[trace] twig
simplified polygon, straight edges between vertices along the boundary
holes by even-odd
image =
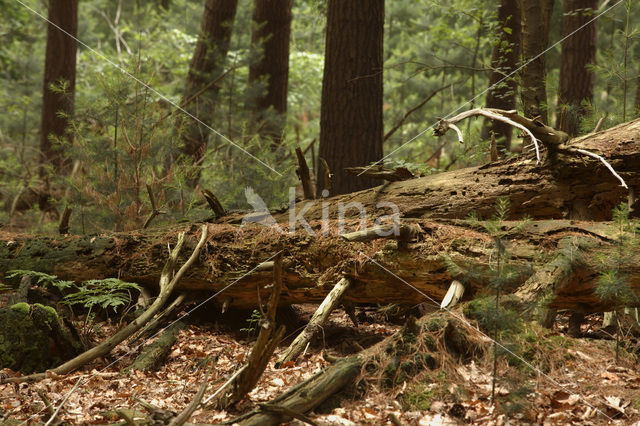
[[[303,422],[314,426],[319,425],[304,414],[283,406],[266,403],[259,403],[258,405],[261,410],[272,413],[290,417],[295,418]]]
[[[629,189],[629,188],[625,181],[624,180],[613,168],[603,157],[585,150],[581,149],[576,149],[574,150],[583,154],[597,159],[601,161],[610,171],[621,183],[621,184],[624,188]]]
[[[209,190],[203,189],[201,192],[207,203],[214,213],[217,220],[225,216],[227,213],[221,203],[215,195]]]
[[[142,229],[146,229],[150,224],[153,219],[157,216],[162,214],[166,214],[167,213],[163,211],[159,211],[157,208],[157,203],[156,198],[149,184],[147,184],[146,187],[148,193],[152,208],[152,212],[145,222]]]
[[[416,111],[422,107],[428,102],[437,94],[443,90],[449,88],[453,84],[448,84],[439,88],[434,91],[421,102],[406,112],[402,118],[395,124],[393,128],[386,133],[383,138],[383,142],[393,135],[404,123],[411,114]]]
[[[49,416],[53,416],[55,413],[55,411],[52,406],[50,401],[46,395],[43,391],[38,389],[37,393],[40,397],[44,403]]]
[[[130,426],[138,426],[137,422],[134,421],[124,410],[118,409],[114,412],[124,420],[125,420],[126,424]]]
[[[527,127],[512,120],[503,115],[497,110],[489,110],[481,108],[478,108],[466,111],[459,114],[454,117],[447,119],[440,119],[438,124],[434,128],[434,134],[438,136],[444,135],[449,129],[453,129],[458,134],[458,139],[462,144],[463,140],[462,131],[454,124],[456,123],[470,117],[479,115],[498,121],[503,122],[523,131],[532,141],[534,143],[537,161],[539,164],[540,160],[539,146],[536,138],[531,131]],[[513,111],[508,112],[513,114]]]
[[[295,148],[298,164],[298,168],[295,170],[302,184],[304,196],[305,199],[315,199],[312,188],[309,168],[307,164],[306,160],[302,151],[298,146]]]
[[[195,411],[200,403],[203,397],[207,387],[207,382],[209,374],[206,372],[203,382],[194,398],[190,404],[177,416],[169,423],[169,426],[183,426]]]
[[[247,367],[247,365],[244,365],[239,369],[220,387],[210,396],[203,401],[202,404],[205,405],[211,400],[226,390],[237,378]]]
[[[83,378],[79,378],[70,392],[69,391],[63,400],[59,405],[53,414],[45,424],[44,426],[48,426],[54,421],[62,407],[80,384]]]
[[[66,205],[60,220],[59,225],[59,232],[62,236],[63,235],[67,234],[69,231],[69,222],[72,211],[72,207],[71,209],[68,205]]]

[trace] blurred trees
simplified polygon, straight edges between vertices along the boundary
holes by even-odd
[[[521,15],[520,2],[511,0],[501,0],[498,10],[496,31],[497,35],[491,59],[491,72],[489,76],[489,88],[487,93],[485,105],[489,108],[495,108],[507,110],[516,109],[517,79],[512,74],[517,68],[521,50]],[[501,151],[509,150],[511,143],[512,127],[505,123],[486,120],[483,130],[483,139],[488,138],[490,132],[494,132]]]
[[[254,114],[256,131],[261,137],[271,139],[274,148],[280,144],[286,120],[289,67],[289,50],[291,30],[291,16],[292,0],[255,0],[255,4],[253,16],[253,28],[251,38],[252,47],[258,57],[252,60],[249,71],[249,85],[255,94],[249,102]]]
[[[547,86],[546,77],[547,73],[545,60],[549,37],[550,22],[554,4],[554,0],[520,0],[522,16],[522,61],[527,64],[521,71],[521,95],[524,115],[531,118],[539,116],[542,123],[548,123],[548,115]]]
[[[228,50],[237,6],[237,0],[207,0],[204,6],[197,43],[191,61],[181,102],[182,106],[192,117],[179,112],[177,123],[181,136],[182,144],[179,148],[183,155],[191,159],[196,171],[190,179],[192,186],[196,184],[200,174],[199,169],[201,160],[206,150],[210,131],[207,127],[193,118],[193,116],[209,126],[212,122],[216,105],[219,88],[218,80],[223,71]]]
[[[49,139],[54,149],[64,147],[64,168],[73,161],[81,165],[77,174],[59,173],[47,165],[50,184],[66,190],[49,200],[60,212],[67,203],[74,208],[71,231],[107,228],[130,229],[144,222],[150,208],[145,186],[151,184],[161,205],[172,207],[169,215],[158,217],[158,223],[209,215],[191,186],[198,174],[202,185],[216,194],[227,209],[248,208],[243,189],[250,185],[271,208],[281,206],[288,201],[288,186],[296,184],[293,148],[302,147],[314,174],[319,172],[319,156],[329,162],[336,186],[334,193],[381,183],[341,174],[343,166],[366,165],[389,154],[387,166],[403,165],[418,173],[434,173],[486,162],[489,150],[483,134],[484,120],[470,120],[464,130],[465,144],[458,144],[454,135],[434,138],[429,128],[440,118],[480,105],[511,107],[532,116],[541,111],[554,124],[565,100],[561,100],[562,49],[553,47],[511,78],[484,92],[512,70],[537,56],[563,36],[563,10],[577,0],[558,0],[552,14],[551,0],[497,2],[486,0],[385,1],[382,16],[367,3],[360,6],[367,23],[339,18],[341,28],[325,24],[330,3],[316,0],[296,0],[287,16],[288,1],[269,8],[276,0],[244,0],[216,1],[184,0],[137,2],[89,0],[78,3],[78,37],[99,54],[79,45],[72,115],[57,106],[53,118],[67,121],[67,132]],[[41,231],[54,229],[39,210],[31,195],[46,184],[40,173],[42,100],[47,31],[43,20],[18,3],[0,0],[4,11],[0,19],[0,163],[0,221],[14,226],[37,223]],[[593,129],[598,119],[606,116],[605,129],[630,118],[636,103],[638,38],[639,15],[633,1],[625,0],[619,5],[611,2],[588,17],[617,5],[597,20],[596,58],[587,69],[593,76],[593,101],[573,104],[585,106],[577,118],[577,135]],[[327,104],[321,108],[324,62],[343,66],[344,78],[326,81]],[[287,31],[268,30],[269,21],[287,22],[290,18],[290,39],[268,54],[269,44]],[[176,111],[172,104],[184,104],[188,111],[235,143],[219,137],[214,140],[206,127]],[[366,26],[360,44],[340,45],[340,34]],[[25,4],[46,17],[49,12],[41,1],[25,0]],[[60,99],[71,100],[69,89],[59,82],[53,86]],[[512,133],[511,152],[521,149],[521,140]],[[524,14],[527,21],[519,43],[517,26]],[[212,25],[200,31],[200,23],[218,21],[216,37]],[[398,129],[382,143],[383,129]],[[368,47],[385,45],[379,58]],[[288,63],[288,82],[271,76],[283,76]],[[513,9],[520,4],[529,9],[519,14]],[[172,161],[176,166],[171,173],[163,173]],[[325,150],[319,154],[320,139],[324,140]],[[537,13],[540,25],[530,23]],[[529,50],[518,55],[518,45]],[[181,154],[185,162],[173,161]]]

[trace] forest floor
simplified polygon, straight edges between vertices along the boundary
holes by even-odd
[[[634,357],[625,350],[620,350],[620,359],[616,365],[614,341],[598,338],[571,338],[564,335],[568,319],[560,315],[553,331],[528,324],[520,347],[531,361],[547,373],[538,374],[524,363],[501,356],[497,365],[496,405],[490,404],[493,361],[490,353],[469,363],[426,371],[394,387],[381,387],[367,380],[324,403],[308,416],[320,425],[392,424],[392,416],[405,425],[458,424],[463,423],[500,425],[528,422],[543,424],[630,424],[640,421],[640,377]],[[210,365],[209,386],[205,396],[210,395],[243,363],[252,347],[253,340],[243,328],[248,328],[245,316],[230,314],[225,323],[210,323],[199,318],[197,322],[181,332],[165,364],[157,372],[118,374],[135,358],[136,348],[122,344],[111,353],[108,359],[100,359],[83,370],[66,376],[50,377],[36,384],[0,384],[0,414],[10,420],[41,422],[49,418],[39,392],[52,401],[61,401],[81,377],[85,380],[63,405],[59,418],[72,424],[88,423],[93,424],[121,422],[114,410],[120,408],[133,408],[143,413],[139,400],[179,413],[192,400]],[[272,361],[247,400],[229,410],[221,410],[211,407],[197,410],[190,422],[210,424],[228,420],[255,407],[257,403],[266,402],[328,365],[323,352],[339,357],[353,354],[378,342],[402,328],[401,322],[389,320],[387,315],[374,308],[360,308],[358,316],[360,323],[356,329],[343,311],[333,312],[322,334],[295,363],[276,370]],[[106,338],[117,328],[115,324],[93,323],[89,333],[96,341]],[[587,318],[582,331],[588,336],[597,336],[602,317],[595,315]],[[315,307],[298,308],[300,318],[307,321]],[[298,330],[292,330],[276,352],[279,356]],[[291,424],[303,424],[295,419]]]

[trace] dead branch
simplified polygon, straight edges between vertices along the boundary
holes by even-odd
[[[298,164],[298,168],[295,170],[302,184],[304,196],[305,199],[314,199],[314,193],[311,182],[310,171],[303,153],[299,147],[296,147],[295,150],[297,158]]]
[[[238,377],[231,395],[223,400],[223,405],[229,406],[239,401],[243,398],[254,388],[265,369],[270,358],[276,346],[285,334],[285,327],[281,325],[276,331],[276,312],[279,301],[282,288],[282,256],[280,252],[275,258],[273,272],[274,282],[270,297],[267,306],[267,310],[260,322],[260,332],[247,362],[247,366]]]
[[[537,161],[540,162],[540,155],[539,146],[536,138],[530,129],[526,126],[513,120],[512,116],[517,112],[513,111],[507,111],[492,109],[477,108],[463,112],[451,118],[447,119],[442,118],[434,128],[434,134],[437,136],[443,136],[449,129],[453,129],[458,135],[459,142],[463,142],[462,132],[460,130],[455,124],[467,118],[474,116],[483,116],[490,119],[508,124],[524,132],[532,141],[534,143]],[[507,115],[511,115],[511,117],[507,117]]]
[[[215,195],[209,190],[204,189],[201,191],[203,196],[207,202],[209,206],[214,213],[216,219],[219,219],[227,215],[227,213],[221,203]]]
[[[383,142],[390,138],[397,130],[401,128],[404,123],[412,113],[423,107],[426,103],[430,101],[435,95],[444,90],[450,87],[453,84],[448,84],[437,89],[430,94],[422,101],[407,111],[399,121],[385,134],[383,138]]]
[[[316,332],[326,321],[329,315],[338,305],[344,294],[351,285],[351,281],[347,278],[342,278],[329,293],[322,303],[318,308],[305,328],[296,338],[282,355],[276,363],[276,368],[278,368],[287,362],[295,360]]]
[[[146,220],[143,226],[143,229],[147,229],[150,224],[155,217],[159,215],[166,214],[166,212],[158,210],[157,205],[156,197],[152,190],[151,186],[148,183],[146,186],[152,209],[152,211],[149,216]]]
[[[209,374],[206,372],[203,382],[191,403],[177,416],[169,423],[169,426],[180,426],[184,425],[195,411],[199,405],[203,397],[207,387],[207,382]]]
[[[363,167],[349,167],[344,169],[349,174],[376,179],[380,179],[391,182],[407,180],[415,178],[414,174],[405,167],[400,167],[391,169],[380,165],[373,165],[375,166]]]

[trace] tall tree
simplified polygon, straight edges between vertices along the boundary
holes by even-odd
[[[237,0],[207,0],[205,4],[201,22],[200,32],[191,62],[181,103],[184,109],[204,123],[211,123],[213,117],[218,90],[215,80],[220,77],[224,66],[229,47],[233,23],[237,7]],[[205,152],[209,135],[209,129],[192,118],[181,114],[175,125],[181,130],[181,140],[180,153],[192,159],[194,164],[198,164]],[[190,180],[193,185],[197,182],[199,171],[195,178]]]
[[[517,83],[514,76],[508,77],[517,67],[518,60],[520,56],[521,26],[521,14],[519,1],[501,0],[498,10],[498,17],[497,40],[493,50],[491,62],[492,71],[489,78],[489,89],[486,100],[486,107],[508,110],[516,109],[516,102]],[[487,138],[490,132],[494,132],[500,148],[508,151],[510,147],[512,132],[511,126],[501,122],[486,120],[483,129],[483,138]]]
[[[253,17],[252,45],[260,57],[250,65],[249,80],[257,92],[256,96],[252,100],[252,107],[258,128],[259,133],[264,137],[270,138],[274,143],[274,147],[279,146],[287,108],[287,97],[289,66],[289,51],[291,27],[291,16],[292,0],[255,0],[255,5]]]
[[[595,63],[597,28],[595,21],[576,32],[576,30],[591,20],[594,12],[598,6],[598,0],[565,0],[563,22],[563,37],[575,32],[572,36],[568,37],[562,44],[559,96],[559,108],[565,108],[565,114],[559,114],[557,127],[561,127],[571,136],[575,136],[578,132],[581,118],[586,114],[585,102],[592,102],[594,91],[594,69],[589,69],[589,65]],[[560,122],[564,116],[564,123]]]
[[[63,173],[69,171],[72,161],[65,155],[64,142],[70,142],[69,123],[74,111],[74,99],[76,72],[77,34],[78,20],[77,22],[78,4],[77,0],[50,0],[49,5],[43,93],[43,101],[40,140],[41,164],[40,175],[46,178],[47,172],[46,166],[52,166],[55,173]]]
[[[322,93],[319,157],[325,159],[333,176],[332,194],[342,194],[374,186],[379,182],[345,174],[344,167],[366,165],[380,159],[382,154],[383,39],[384,27],[384,0],[365,0],[357,1],[329,0],[328,4],[324,71]],[[324,174],[319,172],[318,192],[325,188]]]
[[[523,69],[521,75],[521,97],[525,116],[532,118],[540,115],[542,123],[547,123],[547,107],[546,84],[545,56],[544,52],[548,46],[550,20],[553,8],[554,0],[517,0],[521,3],[522,23],[522,52],[523,62],[528,63]]]
[[[635,102],[635,116],[638,117],[640,116],[640,78],[637,78],[637,88]]]

